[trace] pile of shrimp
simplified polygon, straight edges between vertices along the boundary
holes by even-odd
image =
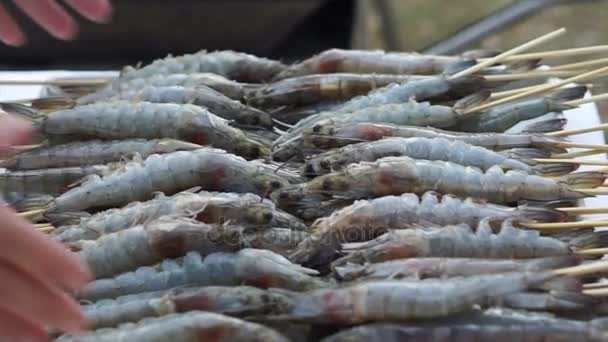
[[[40,133],[36,146],[14,148],[18,152],[0,161],[0,190],[4,201],[36,223],[35,227],[83,258],[96,278],[74,296],[91,322],[90,331],[74,336],[49,328],[49,334],[58,341],[388,341],[554,341],[608,341],[608,304],[602,299],[601,274],[556,272],[597,262],[603,255],[590,252],[608,246],[608,233],[592,230],[534,230],[537,226],[577,223],[567,209],[602,187],[608,174],[601,171],[577,171],[577,163],[562,162],[570,152],[567,139],[555,133],[566,125],[561,114],[587,93],[587,85],[575,85],[507,102],[482,110],[470,110],[522,85],[493,77],[536,73],[541,60],[527,59],[494,64],[466,76],[452,77],[501,51],[477,50],[451,56],[379,51],[331,49],[293,64],[233,51],[206,51],[160,59],[142,67],[124,67],[120,76],[101,88],[68,85],[28,104],[2,103],[2,109],[32,120]]]

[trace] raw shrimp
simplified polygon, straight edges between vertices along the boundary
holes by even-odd
[[[45,146],[32,150],[20,153],[7,160],[0,161],[0,167],[16,170],[27,170],[47,168],[72,167],[101,164],[120,161],[125,157],[137,154],[144,158],[154,154],[168,153],[183,150],[194,150],[203,147],[196,144],[170,139],[155,140],[135,139],[129,140],[107,141],[97,140],[78,142],[52,146]]]
[[[92,175],[102,175],[111,171],[112,166],[98,165],[91,166],[62,168],[55,168],[19,171],[0,171],[0,191],[3,193],[9,193],[13,192],[25,195],[42,193],[53,196],[61,194],[68,190],[70,187],[85,177]]]
[[[268,250],[250,249],[243,249],[235,253],[215,253],[203,258],[197,252],[191,252],[181,259],[181,263],[176,263],[172,261],[168,263],[163,262],[160,268],[142,267],[134,272],[124,273],[114,278],[100,279],[88,284],[77,296],[81,299],[94,301],[106,298],[114,298],[125,295],[152,291],[167,290],[178,286],[191,285],[203,286],[218,285],[226,286],[249,285],[261,288],[269,288],[276,287],[299,291],[327,286],[328,283],[314,276],[318,274],[317,270],[308,269],[292,263],[283,257]]]
[[[279,79],[314,74],[349,72],[351,73],[368,74],[372,73],[433,75],[443,73],[449,66],[467,59],[461,56],[444,56],[414,53],[388,52],[380,50],[347,50],[334,48],[324,51],[319,54],[287,68],[275,77]],[[475,56],[486,56],[486,54],[475,54]]]
[[[482,201],[469,198],[464,200],[450,195],[439,196],[435,193],[427,192],[420,197],[414,194],[404,194],[400,196],[387,196],[371,200],[360,200],[349,206],[335,212],[331,216],[317,220],[313,226],[314,232],[296,248],[290,259],[298,263],[318,259],[321,264],[325,264],[333,258],[341,242],[369,240],[383,233],[388,229],[397,228],[407,228],[411,223],[420,222],[431,222],[441,225],[464,223],[470,226],[477,226],[482,219],[487,218],[497,220],[504,220],[510,218],[520,221],[561,221],[565,219],[565,215],[558,211],[545,208],[523,207],[513,208],[489,204]]]
[[[446,316],[471,310],[475,304],[480,304],[494,298],[521,291],[558,277],[553,272],[507,272],[495,274],[437,280],[433,279],[427,280],[370,281],[336,288],[314,290],[301,294],[290,312],[278,317],[290,321],[327,324],[352,324],[380,320],[392,320],[427,319]]]
[[[302,184],[298,184],[282,188],[285,190],[270,195],[280,208],[302,219],[307,222],[311,222],[320,217],[330,216],[335,211],[352,204],[353,200],[338,198],[329,198],[323,194],[308,192]]]
[[[128,296],[128,301],[119,298],[115,300],[102,300],[90,305],[82,306],[85,315],[94,328],[110,327],[129,322],[136,322],[147,317],[154,317],[199,310],[203,311],[220,313],[235,316],[274,314],[285,313],[290,307],[291,303],[290,296],[282,292],[270,290],[265,290],[247,286],[237,286],[233,287],[221,286],[210,286],[208,287],[192,287],[178,288],[158,293],[144,293],[139,299],[137,295]]]
[[[157,192],[172,194],[197,186],[201,187],[206,190],[246,193],[253,193],[264,195],[288,185],[287,181],[269,169],[218,149],[205,148],[194,151],[181,151],[160,155],[153,155],[142,161],[135,161],[125,164],[121,170],[117,170],[103,177],[91,177],[75,188],[56,198],[49,208],[49,212],[75,212],[97,207],[114,207],[123,206],[135,201],[149,200]]]
[[[197,311],[185,313],[168,315],[157,318],[148,318],[135,323],[127,323],[114,328],[106,328],[91,332],[78,334],[73,336],[65,335],[58,338],[56,342],[88,342],[114,342],[118,341],[141,342],[164,342],[168,341],[177,342],[213,341],[222,342],[266,342],[270,341],[283,342],[290,341],[285,337],[271,329],[261,325],[214,313]]]
[[[244,228],[236,226],[226,226],[215,224],[209,225],[185,218],[171,217],[163,217],[143,225],[137,226],[101,236],[96,240],[85,240],[69,243],[72,250],[77,251],[81,258],[88,264],[91,271],[96,278],[106,278],[121,273],[134,270],[142,266],[153,265],[165,259],[180,257],[193,250],[204,256],[218,252],[233,252],[241,249]]]
[[[591,309],[598,301],[596,298],[580,293],[580,287],[577,292],[561,292],[557,291],[545,292],[531,292],[527,291],[523,292],[509,294],[498,298],[491,299],[488,303],[483,304],[491,306],[496,305],[515,309],[554,312],[575,311]]]
[[[133,103],[128,101],[117,101],[113,102],[104,102],[51,113],[42,120],[40,129],[49,136],[68,136],[75,135],[106,139],[145,138],[145,139],[172,138],[203,145],[209,145],[230,151],[247,158],[254,159],[269,155],[269,149],[240,130],[229,125],[228,121],[219,117],[200,107],[194,105],[184,104],[153,103],[143,102]]]
[[[496,259],[513,258],[522,259],[570,255],[574,248],[578,247],[577,239],[568,243],[549,236],[541,236],[538,231],[521,229],[514,227],[510,219],[503,222],[498,233],[494,233],[488,219],[484,219],[477,227],[476,231],[468,225],[464,224],[422,229],[405,229],[391,230],[371,241],[343,244],[342,251],[346,256],[334,262],[334,266],[342,265],[348,262],[381,262],[401,258],[423,257],[456,258],[489,258]],[[593,245],[597,246],[601,241],[598,235]]]
[[[535,271],[578,265],[583,259],[573,255],[554,257],[548,257],[536,259],[522,259],[518,260],[506,259],[465,258],[457,257],[419,257],[391,260],[378,263],[367,263],[362,265],[351,263],[335,267],[335,274],[340,280],[347,281],[362,280],[414,278],[418,279],[433,278],[445,278],[493,273],[510,272]]]
[[[465,132],[504,132],[521,121],[532,119],[546,114],[552,112],[560,112],[574,107],[565,104],[565,102],[583,97],[587,90],[586,86],[578,86],[560,90],[549,96],[529,99],[499,105],[485,112],[476,114],[470,118],[466,118],[452,128],[453,130]]]
[[[276,107],[284,105],[299,106],[328,101],[345,101],[359,95],[366,95],[370,91],[394,83],[398,83],[427,78],[423,76],[380,74],[332,73],[334,74],[316,74],[284,79],[270,84],[250,93],[247,99],[248,104],[258,107]]]
[[[453,194],[457,196],[483,198],[493,203],[508,204],[526,200],[539,201],[573,200],[592,196],[571,188],[570,183],[582,188],[596,187],[602,184],[607,175],[600,172],[583,172],[570,174],[557,179],[546,178],[517,171],[505,171],[496,165],[485,171],[448,162],[440,161],[417,160],[407,157],[386,157],[373,162],[363,162],[347,166],[343,170],[318,177],[304,184],[308,191],[326,193],[356,199],[408,193],[422,193],[431,190],[446,194]]]
[[[308,132],[304,133],[305,144],[324,149],[329,149],[366,141],[373,141],[389,137],[396,137],[411,138],[415,137],[430,138],[443,138],[455,141],[461,141],[473,145],[495,150],[528,147],[538,147],[547,148],[562,141],[558,138],[537,134],[476,133],[467,133],[452,131],[447,131],[430,127],[403,126],[385,123],[376,123],[366,122],[353,124],[337,122],[333,125],[326,126],[321,133]]]
[[[372,341],[395,342],[414,342],[418,341],[437,342],[460,341],[497,342],[527,341],[532,342],[553,341],[558,342],[591,341],[598,342],[608,340],[603,333],[607,324],[604,318],[589,322],[581,322],[565,325],[560,322],[541,324],[530,324],[520,323],[509,325],[482,324],[477,322],[471,322],[470,324],[445,326],[437,325],[429,326],[401,325],[393,323],[377,323],[359,326],[339,332],[320,341],[323,342],[363,342]]]
[[[306,226],[296,218],[276,208],[273,202],[253,194],[217,193],[199,192],[201,193],[182,192],[172,196],[158,195],[154,199],[144,202],[134,202],[120,209],[112,209],[98,213],[90,217],[85,217],[76,225],[61,227],[52,232],[53,238],[59,241],[66,242],[81,240],[94,240],[105,234],[116,232],[136,225],[143,224],[165,215],[189,216],[194,215],[200,221],[206,223],[221,223],[227,221],[249,227],[284,227],[299,230],[307,230]]]
[[[145,78],[157,75],[168,75],[180,73],[186,74],[191,73],[213,73],[233,80],[245,82],[253,82],[257,83],[270,80],[280,72],[284,70],[286,66],[277,61],[259,57],[249,54],[227,50],[210,52],[203,50],[192,54],[187,54],[175,57],[169,56],[163,59],[159,59],[139,69],[128,66],[123,69],[120,76],[119,81],[127,80],[135,78]]]
[[[261,110],[245,105],[238,101],[229,98],[215,90],[204,86],[200,86],[195,88],[187,88],[179,86],[157,87],[149,86],[140,90],[136,90],[131,92],[121,92],[114,100],[142,101],[156,103],[192,104],[206,108],[212,113],[227,120],[231,120],[238,124],[271,128],[273,125],[272,117],[267,113]]]
[[[315,156],[307,160],[306,164],[302,170],[303,175],[310,177],[337,171],[351,164],[366,161],[370,162],[387,156],[405,156],[418,159],[447,161],[466,166],[473,166],[485,170],[497,165],[503,168],[518,170],[532,174],[539,173],[533,167],[535,163],[533,160],[516,156],[510,156],[492,151],[478,146],[470,145],[461,141],[453,141],[442,138],[409,138],[393,137],[371,142],[366,142],[350,145]]]
[[[269,250],[281,255],[286,256],[294,249],[296,248],[299,243],[306,239],[310,234],[306,232],[283,228],[272,228],[264,231],[248,233],[244,237],[244,245],[249,248],[264,249]]]

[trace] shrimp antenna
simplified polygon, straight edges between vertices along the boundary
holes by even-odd
[[[275,174],[282,169],[291,161],[297,156],[293,155],[286,160],[279,164],[277,168],[273,171]]]
[[[273,122],[288,128],[293,128],[294,126],[283,122],[274,118],[272,118],[272,120]]]

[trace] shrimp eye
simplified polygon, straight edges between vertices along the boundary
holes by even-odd
[[[271,222],[273,218],[273,214],[271,212],[267,212],[263,214],[263,218],[264,222],[268,222],[267,223]]]
[[[315,125],[313,128],[313,132],[316,133],[320,133],[320,132],[322,128],[322,126],[320,125]]]
[[[328,130],[328,134],[330,135],[334,135],[335,133],[335,128],[331,127],[333,128],[329,128]]]
[[[331,178],[328,178],[323,181],[323,185],[322,186],[324,190],[331,190],[333,187],[333,182]]]
[[[270,186],[274,189],[278,189],[282,187],[282,184],[278,181],[275,180],[270,182]],[[283,194],[282,192],[281,196]]]
[[[312,164],[308,164],[305,166],[304,173],[307,175],[314,175],[315,173],[315,172],[314,168]]]
[[[330,163],[325,159],[324,159],[320,161],[319,164],[320,167],[325,170],[329,170],[330,168]]]
[[[251,124],[256,125],[258,125],[260,122],[260,118],[256,116],[253,116],[251,119]]]

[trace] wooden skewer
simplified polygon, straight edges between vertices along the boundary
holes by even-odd
[[[521,80],[538,78],[549,77],[560,77],[577,75],[581,71],[564,71],[542,70],[537,71],[533,71],[522,73],[503,74],[491,75],[483,75],[484,79],[491,81],[498,81]]]
[[[565,136],[581,134],[597,131],[607,130],[608,128],[608,123],[604,124],[601,124],[597,126],[593,127],[583,128],[579,129],[565,130],[558,131],[546,133],[546,135],[551,136],[559,136],[557,137]]]
[[[608,66],[606,66],[592,71],[586,72],[558,82],[548,84],[544,84],[530,90],[506,97],[477,106],[467,109],[464,113],[468,113],[479,112],[498,105],[528,96],[547,92],[567,84],[582,80],[586,80],[604,73],[608,72]]]
[[[10,147],[14,150],[19,151],[25,151],[38,148],[42,146],[42,144],[36,144],[34,145],[13,145]]]
[[[608,207],[564,207],[562,208],[558,208],[559,211],[565,212],[569,214],[570,215],[576,215],[595,214],[599,214],[608,213]]]
[[[608,282],[604,281],[603,282],[589,283],[583,284],[583,288],[586,289],[592,289],[608,287]]]
[[[87,80],[0,80],[0,85],[19,85],[28,86],[37,85],[60,86],[72,86],[105,85],[112,81],[109,79],[89,79]]]
[[[573,152],[554,154],[551,155],[551,158],[559,159],[563,159],[576,158],[589,156],[593,155],[602,154],[608,153],[606,151],[590,150],[585,150],[583,151]]]
[[[582,291],[583,294],[593,296],[604,296],[608,295],[608,288],[601,288],[595,289],[591,288],[593,289],[586,289]]]
[[[608,195],[608,188],[604,187],[599,187],[601,188],[580,189],[575,189],[576,191],[584,193],[590,195]]]
[[[45,213],[48,210],[46,208],[42,209],[37,209],[19,213],[16,214],[21,217],[28,218],[34,217],[41,214]]]
[[[583,68],[588,67],[594,67],[599,65],[608,64],[608,58],[599,58],[601,59],[597,59],[580,62],[573,63],[560,65],[551,67],[551,70],[559,71],[562,70],[567,70]]]
[[[608,145],[594,144],[579,143],[567,142],[558,142],[554,144],[554,146],[566,148],[579,148],[592,149],[600,151],[608,151]]]
[[[562,222],[542,223],[522,223],[522,225],[528,228],[535,229],[545,229],[549,230],[556,229],[572,229],[591,228],[603,226],[608,226],[608,220],[590,220],[588,221]]]
[[[596,256],[600,255],[599,256],[603,255],[608,254],[608,248],[592,248],[590,249],[577,250],[576,253],[578,254],[591,255]]]
[[[465,76],[470,75],[485,68],[486,67],[494,64],[504,60],[508,57],[530,49],[566,33],[566,28],[561,28],[559,29],[527,42],[514,48],[504,52],[498,55],[480,62],[470,68],[466,69],[455,74],[449,77],[449,79],[453,79]]]
[[[603,93],[605,94],[600,94],[592,96],[587,98],[583,98],[566,102],[564,103],[567,105],[573,106],[577,106],[588,103],[601,101],[607,99],[608,99],[608,93]]]
[[[37,229],[37,231],[45,233],[53,232],[51,231],[55,230],[55,227],[51,226],[49,226],[47,227]]]
[[[558,269],[551,271],[559,275],[578,276],[596,273],[608,271],[608,261],[599,261],[591,263],[575,266]]]
[[[578,48],[573,48],[563,49],[521,54],[510,56],[501,60],[506,62],[526,60],[531,59],[540,59],[562,57],[577,55],[590,54],[608,51],[608,45],[596,45],[598,46],[593,46]],[[484,59],[480,59],[481,61],[486,60]]]
[[[554,159],[548,158],[550,159],[542,158],[535,158],[534,161],[541,163],[565,163],[569,164],[588,165],[604,166],[608,166],[608,160],[596,160],[574,159]]]

